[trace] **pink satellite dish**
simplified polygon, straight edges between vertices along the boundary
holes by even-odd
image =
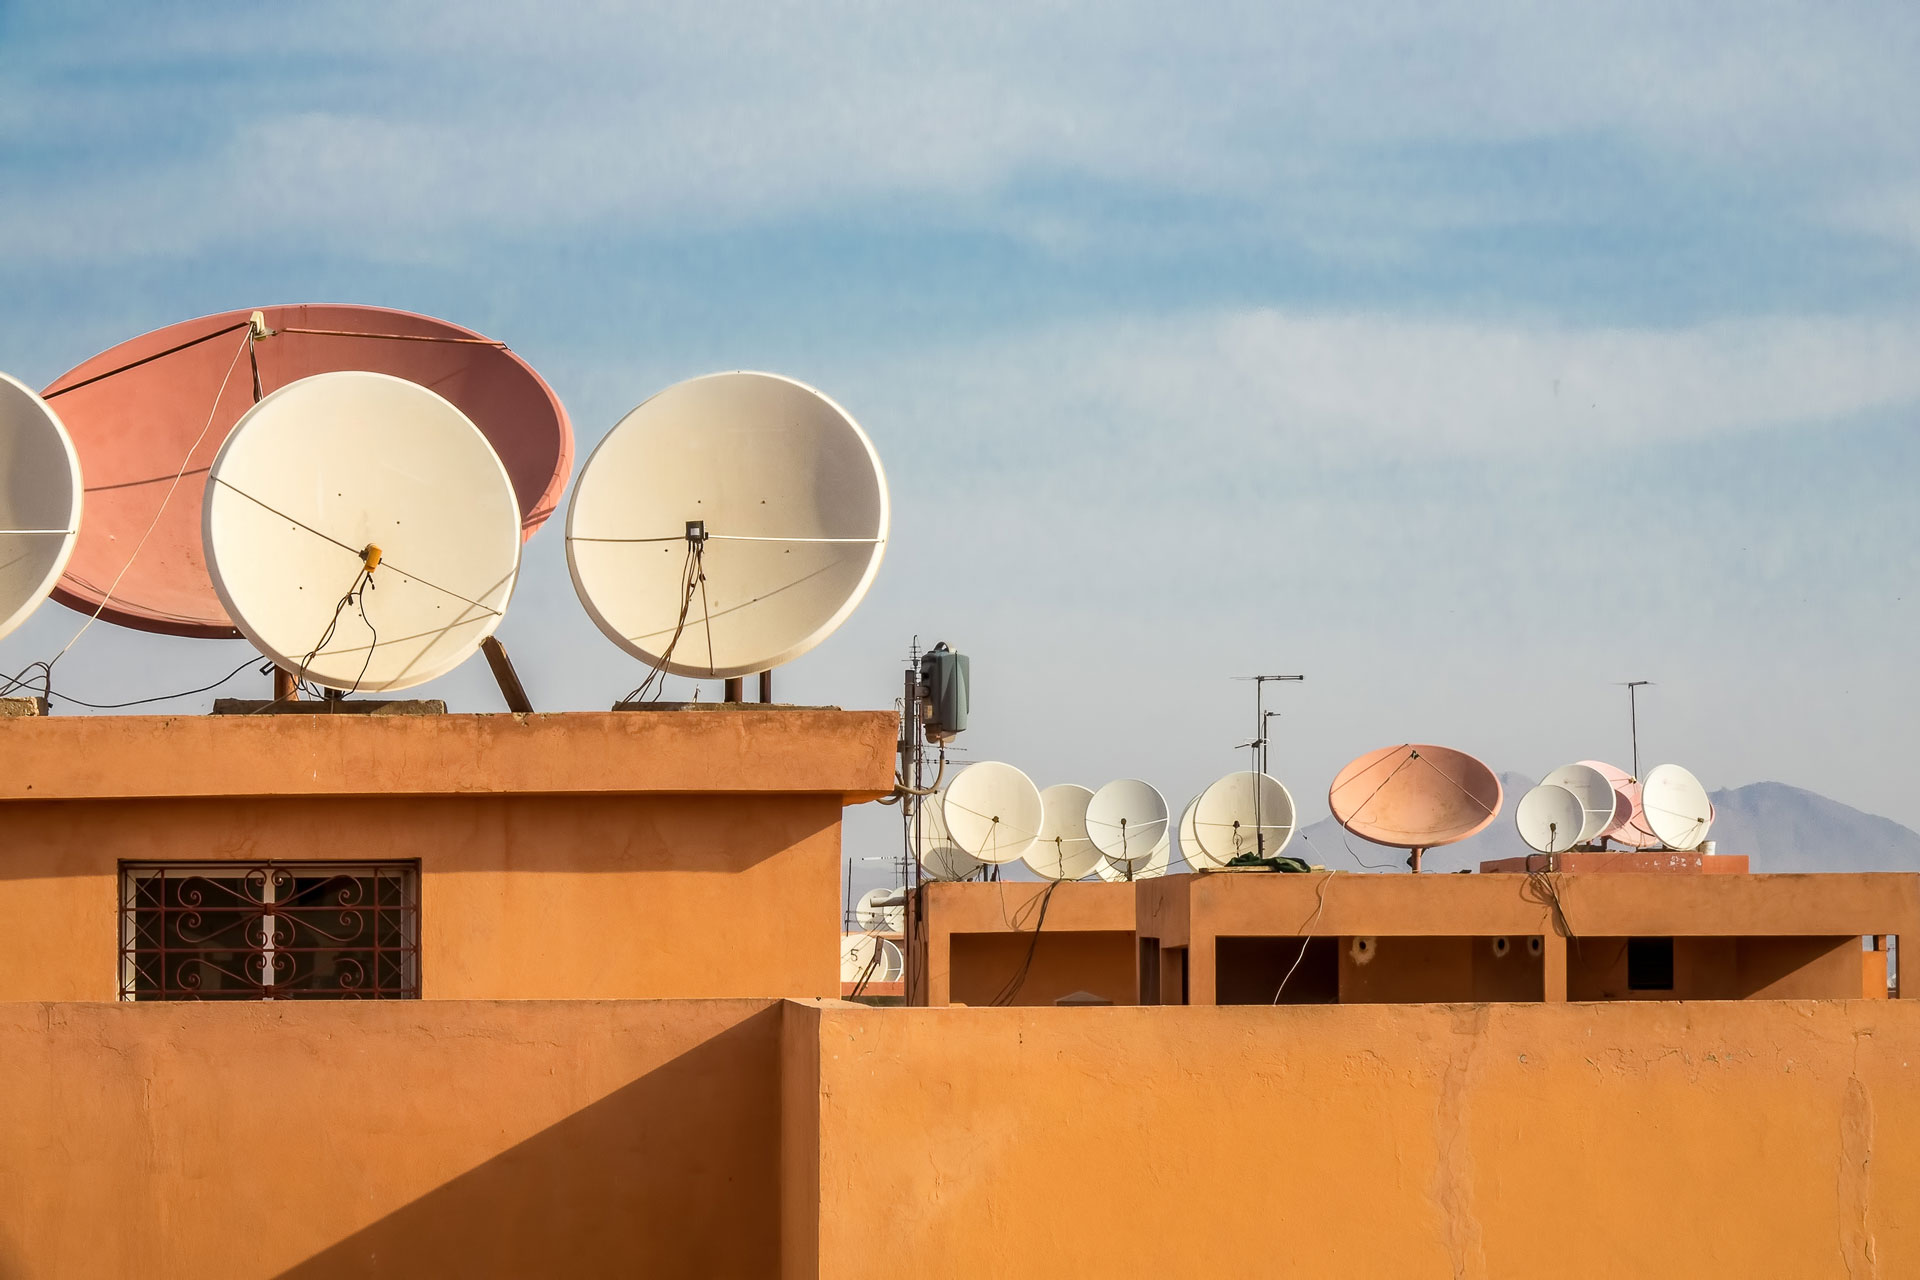
[[[203,638],[239,636],[211,584],[202,547],[201,516],[207,470],[237,420],[264,395],[311,375],[352,370],[390,374],[432,389],[472,419],[505,465],[520,510],[523,541],[553,513],[570,474],[573,446],[569,417],[555,393],[531,367],[502,344],[446,321],[393,309],[354,305],[290,305],[262,309],[265,334],[254,332],[248,309],[208,316],[162,328],[109,349],[63,375],[44,391],[72,435],[86,477],[86,518],[53,598],[71,608],[138,630]]]
[[[1590,760],[1579,762],[1594,768],[1605,776],[1617,795],[1613,822],[1600,833],[1599,840],[1611,839],[1631,849],[1646,849],[1658,846],[1660,842],[1647,825],[1642,802],[1641,784],[1625,771],[1604,762]]]
[[[1373,751],[1350,762],[1338,773],[1329,790],[1329,805],[1334,817],[1351,833],[1376,844],[1410,849],[1409,866],[1418,872],[1424,850],[1465,840],[1487,827],[1499,813],[1503,792],[1497,776],[1478,759],[1451,748],[1422,744],[1402,744]]]

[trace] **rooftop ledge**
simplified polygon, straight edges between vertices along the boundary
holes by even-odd
[[[850,805],[892,792],[898,720],[893,712],[776,707],[731,709],[726,713],[658,710],[607,712],[407,716],[54,716],[0,720],[0,802],[292,796],[388,796],[546,794],[831,794]]]

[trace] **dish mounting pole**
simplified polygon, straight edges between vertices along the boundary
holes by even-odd
[[[1640,778],[1637,735],[1637,688],[1650,685],[1654,682],[1644,680],[1621,682],[1629,690],[1630,708],[1630,727],[1632,747],[1632,776],[1637,782]]]

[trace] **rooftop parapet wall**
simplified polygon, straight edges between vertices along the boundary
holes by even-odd
[[[670,793],[833,794],[853,804],[892,792],[897,718],[891,713],[769,707],[706,712],[654,711],[377,717],[342,715],[35,717],[0,720],[0,801],[345,796],[550,795]]]

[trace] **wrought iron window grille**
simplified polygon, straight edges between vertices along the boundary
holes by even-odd
[[[410,862],[314,863],[272,862],[132,863],[121,864],[121,1000],[417,999],[419,995],[418,865]]]

